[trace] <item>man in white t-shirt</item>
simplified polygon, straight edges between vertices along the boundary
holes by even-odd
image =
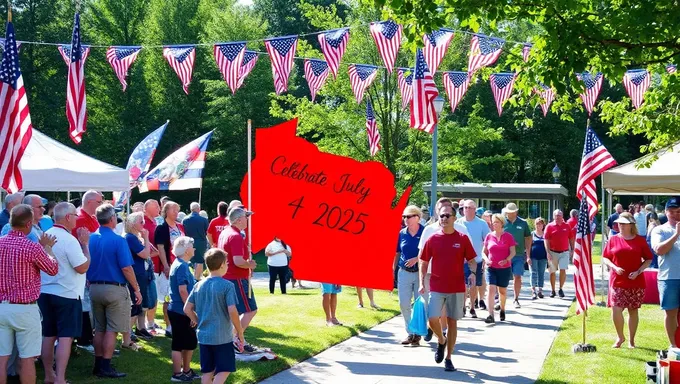
[[[56,238],[56,244],[51,248],[59,264],[58,274],[52,277],[41,271],[41,292],[38,303],[42,316],[42,334],[43,338],[41,358],[45,369],[45,382],[66,382],[65,376],[72,344],[74,338],[81,336],[83,319],[82,312],[82,302],[86,281],[86,273],[90,264],[90,259],[88,246],[90,233],[85,227],[77,230],[78,240],[71,234],[73,229],[76,225],[77,213],[74,205],[67,202],[60,202],[54,208],[54,217],[55,225],[45,233]],[[55,351],[54,344],[58,337],[59,342],[56,351],[56,373],[53,368],[53,362],[55,358]]]
[[[456,221],[456,224],[460,224],[466,227],[468,234],[476,253],[475,260],[477,264],[476,271],[470,271],[468,264],[464,264],[466,282],[469,281],[469,277],[472,273],[476,275],[476,282],[475,287],[468,287],[470,302],[470,313],[473,318],[476,318],[475,303],[479,293],[480,300],[479,307],[485,307],[483,300],[484,294],[483,279],[483,261],[482,252],[484,241],[490,230],[486,222],[476,216],[476,203],[472,200],[464,200],[463,207],[464,217]]]

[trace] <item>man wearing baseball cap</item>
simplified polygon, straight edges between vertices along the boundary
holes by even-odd
[[[526,221],[518,216],[518,208],[516,204],[511,202],[507,204],[503,211],[507,219],[506,223],[504,227],[504,231],[508,232],[514,237],[516,244],[516,255],[511,262],[511,266],[513,277],[514,298],[513,303],[516,309],[520,309],[519,297],[522,284],[522,277],[524,273],[524,265],[530,258],[530,254],[532,239],[531,231]]]
[[[658,284],[660,296],[661,309],[665,310],[665,327],[671,347],[676,348],[675,336],[678,326],[677,317],[680,306],[680,196],[676,196],[671,198],[666,202],[665,209],[665,213],[668,219],[667,223],[656,227],[652,230],[651,239],[652,248],[657,253],[659,266],[658,277]]]

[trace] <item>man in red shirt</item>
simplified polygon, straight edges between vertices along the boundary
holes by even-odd
[[[445,371],[455,371],[451,358],[457,335],[457,321],[463,317],[463,306],[465,302],[465,274],[463,265],[466,261],[471,272],[469,280],[470,286],[475,286],[476,278],[482,278],[476,276],[477,264],[475,260],[476,252],[468,236],[463,235],[454,229],[456,215],[452,207],[443,205],[438,212],[441,230],[430,237],[425,244],[420,257],[420,294],[424,294],[425,276],[428,266],[432,262],[428,311],[429,324],[438,340],[438,346],[435,355],[435,362],[440,364],[444,357],[444,351],[446,347]],[[447,320],[447,338],[444,338],[439,320],[444,308],[446,308]]]
[[[575,235],[570,226],[564,219],[562,211],[558,209],[553,212],[554,220],[545,227],[544,234],[544,242],[548,260],[554,267],[560,271],[559,295],[560,299],[564,297],[563,287],[566,281],[566,271],[568,267],[570,258],[573,257]],[[552,290],[550,297],[556,297],[555,286],[556,277],[554,273],[550,273],[550,279]]]
[[[222,231],[219,237],[218,244],[218,248],[222,249],[227,252],[227,273],[222,277],[233,283],[236,291],[237,301],[236,307],[241,318],[241,328],[245,331],[249,324],[257,313],[257,306],[254,295],[249,284],[249,278],[252,270],[256,268],[257,263],[252,259],[243,235],[241,233],[247,226],[248,222],[247,217],[253,213],[240,208],[234,208],[229,213],[228,217],[230,226]],[[254,352],[254,348],[247,343],[244,347],[245,352]]]
[[[10,356],[16,346],[20,358],[19,371],[22,382],[36,383],[35,358],[41,354],[41,344],[42,332],[41,317],[37,302],[40,295],[41,283],[41,270],[52,277],[58,273],[59,265],[50,248],[55,244],[55,237],[43,233],[37,245],[27,238],[33,227],[33,208],[25,204],[20,204],[11,209],[9,222],[12,228],[7,235],[0,237],[0,382],[5,383],[7,379],[7,367]]]
[[[72,234],[76,237],[78,236],[77,229],[83,227],[88,229],[90,233],[96,232],[99,228],[99,224],[96,219],[95,214],[96,209],[103,203],[103,197],[101,193],[93,190],[89,190],[83,195],[82,204],[78,212],[78,216],[76,221],[76,225],[73,229]]]
[[[219,239],[220,235],[225,228],[229,227],[229,222],[227,217],[228,211],[228,206],[226,202],[220,201],[217,206],[218,217],[211,220],[209,224],[207,236],[211,247],[216,247]]]

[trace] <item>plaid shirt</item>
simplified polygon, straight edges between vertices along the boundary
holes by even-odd
[[[51,276],[57,275],[58,269],[58,261],[52,257],[48,256],[40,244],[33,243],[21,232],[12,230],[5,236],[0,237],[0,301],[9,301],[13,303],[30,303],[36,301],[40,295],[41,283],[41,270]]]

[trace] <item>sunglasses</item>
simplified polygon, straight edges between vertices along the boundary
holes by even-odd
[[[417,217],[417,215],[403,215],[402,218],[405,219],[409,219],[413,217]]]
[[[454,215],[450,214],[440,214],[440,216],[438,216],[442,219],[446,218],[447,219],[452,217]]]

